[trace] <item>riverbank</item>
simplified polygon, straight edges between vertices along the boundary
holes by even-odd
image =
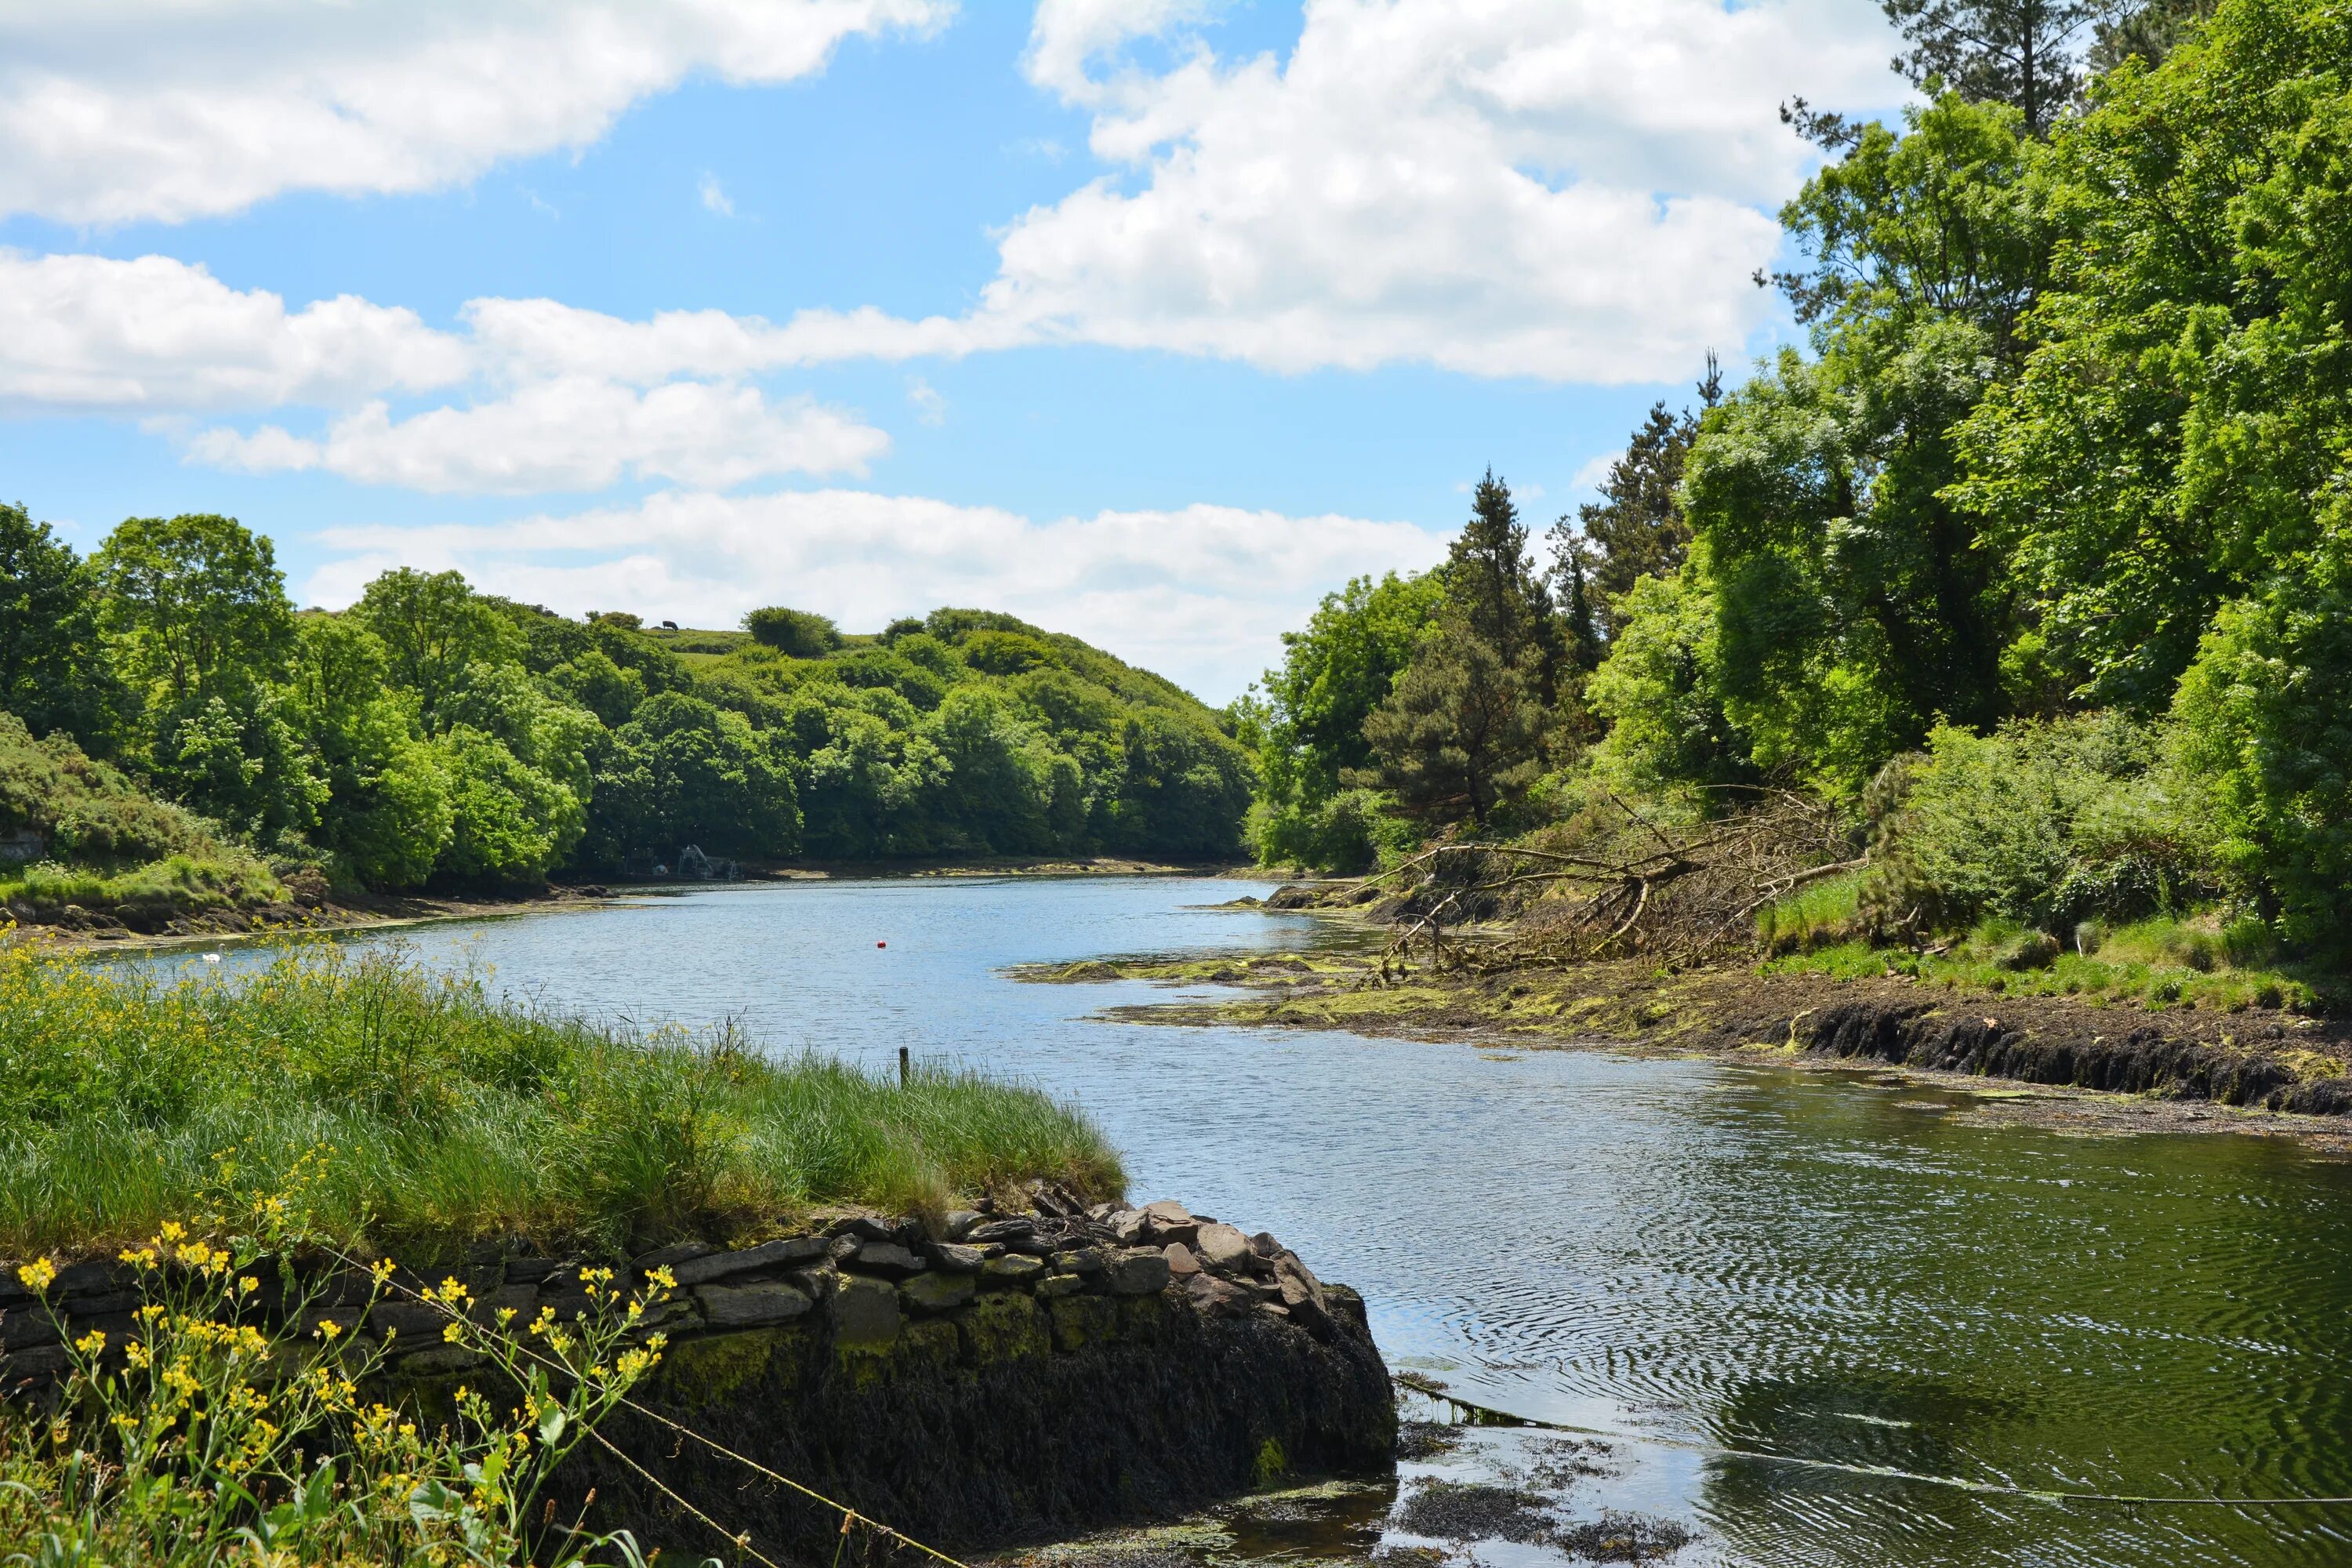
[[[1099,960],[1013,970],[1014,979],[1067,984],[1139,980],[1182,987],[1228,986],[1236,995],[1113,1005],[1102,1016],[1135,1024],[1341,1030],[1359,1035],[1463,1042],[1513,1050],[1593,1047],[1838,1070],[1875,1069],[1930,1087],[1975,1090],[1974,1118],[2091,1133],[2164,1130],[2256,1132],[2352,1153],[2352,1028],[2344,1020],[2249,1005],[2228,1011],[1948,987],[1908,975],[1850,976],[1778,972],[1750,962],[1669,973],[1640,962],[1598,963],[1482,974],[1415,969],[1383,978],[1377,952],[1324,947],[1306,952],[1216,954],[1179,960]]]
[[[674,893],[684,888],[856,880],[956,880],[1004,878],[1264,877],[1253,868],[1223,862],[1192,865],[1108,857],[783,863],[744,868],[740,879],[719,883],[551,882],[542,889],[483,895],[332,893],[322,881],[289,883],[285,899],[232,909],[52,908],[17,901],[0,909],[0,915],[59,949],[138,951],[223,941],[269,941],[312,933],[336,934],[583,910]]]

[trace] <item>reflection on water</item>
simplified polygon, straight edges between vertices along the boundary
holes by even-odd
[[[2352,1562],[2352,1510],[2074,1508],[1707,1453],[1725,1447],[2048,1489],[2236,1497],[2352,1494],[2352,1170],[2269,1140],[2151,1136],[2095,1141],[1962,1125],[1920,1100],[1962,1108],[1967,1099],[1840,1077],[1566,1052],[1498,1053],[1335,1034],[1138,1027],[1094,1020],[1096,1007],[1167,995],[1148,985],[1018,985],[997,974],[1008,963],[1226,946],[1284,948],[1343,937],[1307,918],[1200,909],[1257,889],[1227,880],[1015,880],[762,886],[408,934],[425,958],[493,965],[500,984],[549,1005],[645,1021],[734,1018],[773,1049],[820,1048],[885,1067],[900,1047],[1024,1077],[1084,1102],[1125,1152],[1137,1190],[1275,1231],[1327,1276],[1361,1288],[1391,1363],[1429,1370],[1468,1397],[1537,1417],[1659,1441],[1617,1443],[1609,1475],[1580,1477],[1563,1495],[1572,1513],[1625,1508],[1682,1520],[1703,1532],[1675,1562],[1770,1564],[2316,1564]],[[1444,1473],[1475,1474],[1523,1435],[1482,1433]],[[1278,1520],[1233,1533],[1240,1556],[1278,1556]],[[1559,1560],[1536,1547],[1481,1547],[1481,1561]]]

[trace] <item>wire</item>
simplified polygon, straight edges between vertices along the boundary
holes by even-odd
[[[1649,1435],[1639,1435],[1530,1417],[1469,1400],[1432,1381],[1407,1373],[1391,1375],[1393,1384],[1423,1396],[1496,1419],[1498,1424],[1560,1431],[1633,1444],[1665,1447],[1709,1456],[1884,1479],[1906,1480],[1979,1494],[2019,1497],[2057,1505],[2096,1504],[2132,1506],[2248,1508],[2259,1509],[2352,1505],[2352,1497],[2239,1498],[2135,1495],[2036,1489],[1902,1469],[1759,1451]]]
[[[843,1515],[843,1536],[855,1523],[913,1549],[950,1568],[971,1568],[966,1563],[735,1451],[700,1433],[625,1395],[617,1403],[639,1415],[667,1427]],[[588,1434],[609,1452],[732,1544],[773,1568],[782,1568],[750,1546],[748,1534],[730,1531],[592,1427]],[[570,1377],[577,1373],[511,1336],[505,1336],[511,1348],[549,1370]],[[455,1321],[459,1315],[446,1303],[394,1279],[386,1280],[394,1289],[421,1303],[436,1308]],[[362,1269],[366,1267],[332,1247],[321,1248],[352,1268]]]

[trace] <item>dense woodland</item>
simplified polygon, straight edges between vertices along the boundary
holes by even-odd
[[[742,632],[649,631],[629,614],[571,618],[473,592],[457,574],[385,573],[344,613],[295,610],[267,540],[217,515],[127,520],[86,560],[17,506],[0,510],[0,841],[16,840],[29,866],[0,866],[0,889],[40,907],[252,902],[304,870],[346,889],[500,887],[670,861],[688,843],[714,857],[767,859],[1112,853],[1193,858],[1234,853],[1249,791],[1248,759],[1211,712],[1178,689],[1082,644],[986,611],[943,609],[867,637],[845,637],[822,616],[779,607],[753,613]]]
[[[1822,149],[1826,163],[1781,214],[1798,264],[1757,283],[1781,290],[1811,336],[1727,389],[1711,362],[1689,409],[1654,408],[1593,503],[1551,525],[1541,565],[1504,480],[1489,474],[1447,562],[1426,576],[1359,580],[1328,599],[1240,714],[1264,780],[1251,830],[1265,861],[1357,869],[1432,837],[1559,837],[1602,799],[1661,822],[1718,818],[1774,790],[1800,790],[1844,810],[1871,868],[1854,896],[1881,928],[1955,929],[1999,918],[2064,937],[2083,923],[2200,910],[2303,951],[2342,950],[2352,929],[2352,7],[2338,0],[2166,0],[2128,9],[2032,1],[1889,0],[1913,47],[1895,64],[1926,90],[1900,124],[1855,123],[1792,100],[1783,116]]]

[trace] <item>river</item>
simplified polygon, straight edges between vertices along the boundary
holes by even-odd
[[[1391,1367],[1423,1371],[1478,1402],[1618,1436],[1561,1494],[1571,1515],[1627,1509],[1682,1521],[1699,1538],[1670,1560],[1681,1564],[2317,1564],[2352,1562],[2352,1510],[2071,1505],[1727,1454],[1728,1449],[2032,1489],[2240,1499],[2352,1494],[2352,1169],[2281,1140],[2153,1134],[2097,1140],[1955,1122],[1968,1098],[1883,1077],[1365,1038],[1346,1034],[1133,1026],[1097,1018],[1098,1007],[1171,996],[1158,986],[1019,984],[1000,973],[1013,963],[1361,940],[1313,918],[1206,908],[1265,887],[1180,879],[977,879],[771,883],[352,940],[404,942],[428,963],[487,964],[501,987],[550,1006],[638,1022],[734,1020],[772,1050],[814,1047],[886,1068],[899,1048],[1030,1080],[1084,1105],[1125,1153],[1136,1198],[1165,1196],[1280,1237],[1324,1276],[1360,1289]],[[1389,1504],[1376,1496],[1307,1531],[1243,1530],[1236,1556],[1372,1544]],[[1528,1468],[1546,1438],[1491,1430],[1408,1475],[1484,1480]],[[1486,1545],[1484,1563],[1560,1562],[1549,1549]]]

